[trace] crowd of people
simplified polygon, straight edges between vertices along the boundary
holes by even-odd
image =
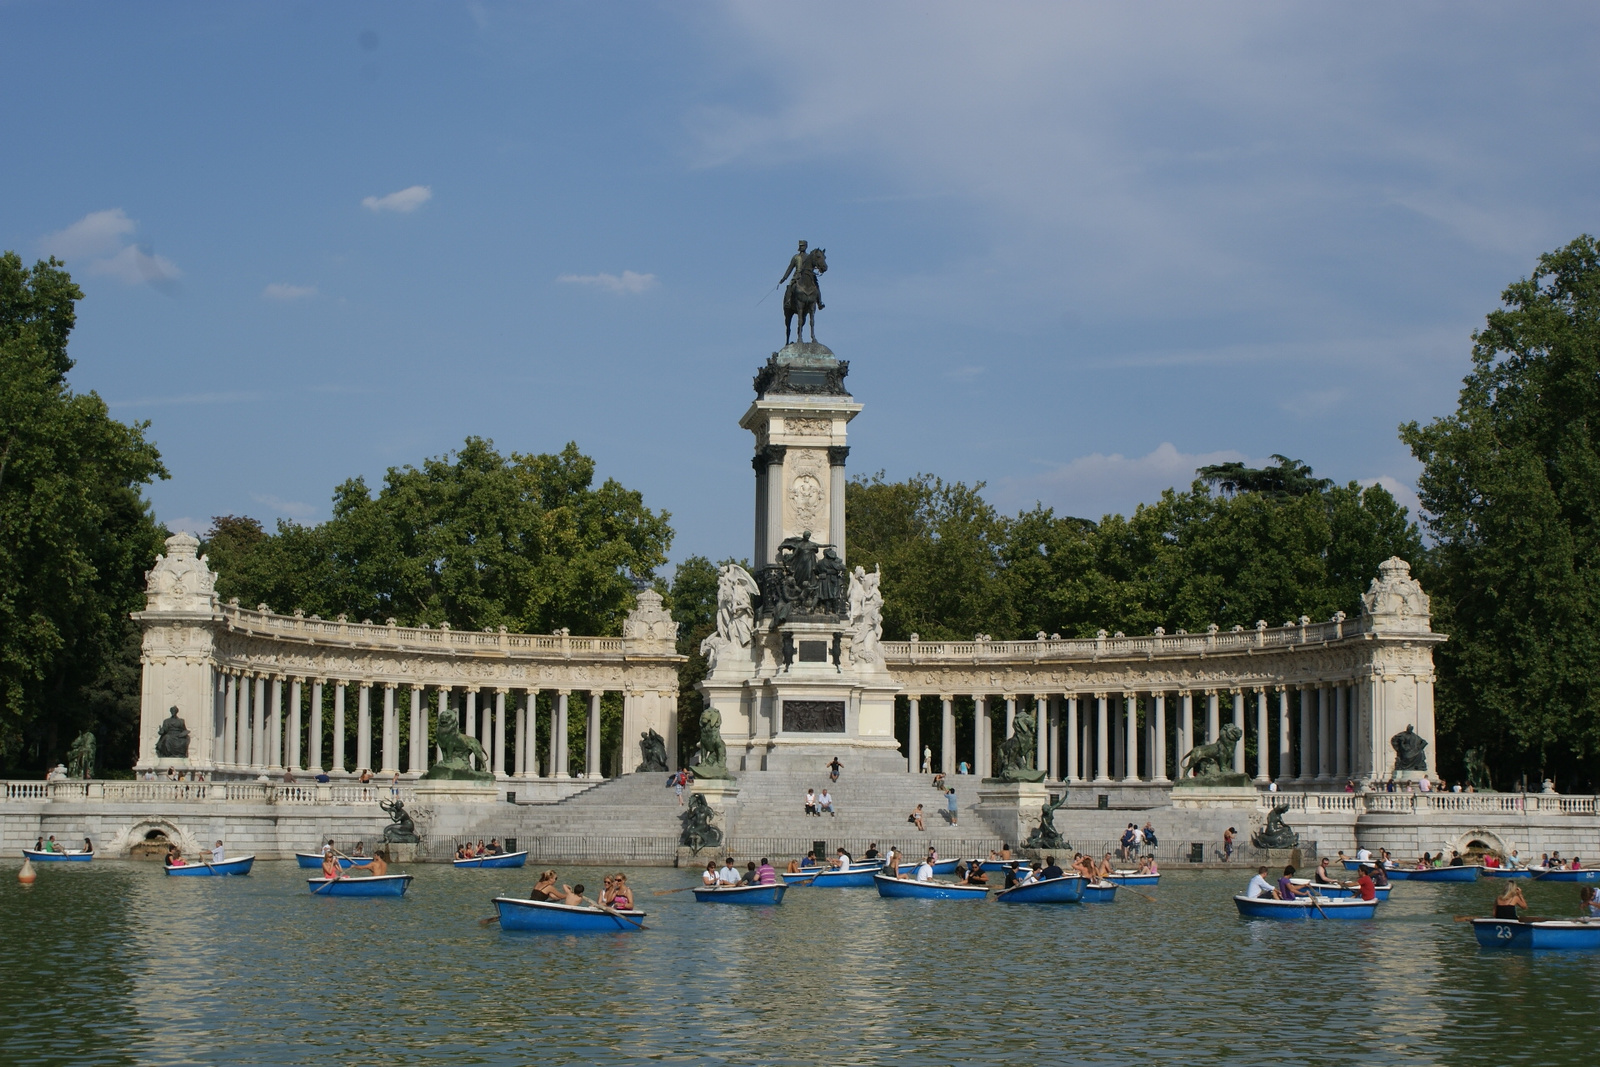
[[[470,840],[458,846],[455,855],[456,860],[476,859],[504,855],[505,851],[498,839],[492,837],[486,845],[482,838],[478,840],[475,847]]]
[[[598,907],[603,910],[630,911],[634,909],[634,894],[627,882],[626,874],[620,871],[604,875],[601,890],[596,901],[591,901],[585,896],[586,888],[581,882],[573,885],[559,884],[556,870],[548,869],[541,872],[536,883],[529,892],[528,899],[548,903],[555,903],[578,907]]]

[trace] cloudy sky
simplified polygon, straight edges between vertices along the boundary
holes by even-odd
[[[1394,428],[1450,411],[1476,325],[1540,254],[1600,225],[1600,8],[1581,4],[803,4],[0,4],[0,65],[8,77],[0,247],[63,258],[83,286],[73,384],[100,392],[122,419],[147,420],[174,476],[151,491],[160,518],[199,530],[216,514],[319,520],[338,481],[447,452],[475,434],[509,451],[553,451],[573,439],[611,475],[674,514],[676,557],[750,552],[750,440],[738,427],[756,366],[782,342],[780,304],[770,293],[798,237],[829,250],[819,338],[852,363],[849,384],[866,409],[852,425],[853,469],[986,482],[993,503],[1095,517],[1151,499],[1207,461],[1288,454],[1339,480],[1384,481],[1407,499],[1417,471]]]

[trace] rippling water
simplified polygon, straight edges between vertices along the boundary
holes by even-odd
[[[166,879],[155,865],[99,862],[42,869],[35,887],[18,887],[13,863],[0,869],[0,1062],[83,1064],[298,1064],[307,1063],[504,1064],[734,1062],[753,1064],[1252,1063],[1591,1063],[1600,956],[1483,953],[1453,914],[1485,913],[1498,885],[1400,885],[1373,923],[1242,922],[1229,899],[1246,877],[1216,872],[1169,872],[1152,902],[1124,889],[1114,905],[1040,907],[882,900],[871,890],[793,890],[776,910],[697,905],[689,892],[654,898],[649,891],[691,884],[694,871],[635,870],[648,932],[577,937],[508,934],[478,924],[496,893],[527,890],[533,871],[464,871],[424,865],[404,900],[314,899],[293,863],[258,863],[251,877]],[[1575,915],[1576,886],[1523,883],[1535,912]],[[568,869],[564,877],[594,884],[597,871]]]

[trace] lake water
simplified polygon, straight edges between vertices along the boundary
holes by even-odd
[[[1594,1062],[1600,955],[1514,955],[1483,952],[1453,914],[1486,913],[1499,884],[1398,886],[1372,923],[1240,921],[1230,898],[1247,877],[1219,872],[1171,872],[1150,901],[1123,889],[1114,905],[1052,907],[880,900],[873,890],[792,890],[781,909],[697,905],[689,892],[653,898],[649,891],[691,884],[694,871],[635,869],[648,932],[580,937],[509,934],[479,924],[494,894],[526,891],[534,871],[464,871],[424,865],[404,900],[313,899],[292,862],[258,863],[249,878],[167,879],[154,864],[99,862],[41,867],[37,885],[18,887],[13,862],[0,868],[0,1062],[19,1064],[616,1064],[728,1062],[750,1064],[1281,1064],[1286,1063],[1577,1064]],[[1536,913],[1575,915],[1576,886],[1523,883]],[[566,869],[565,878],[597,884],[596,870]]]

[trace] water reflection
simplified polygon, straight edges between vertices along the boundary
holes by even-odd
[[[781,909],[699,906],[688,893],[656,897],[650,891],[690,884],[694,871],[635,870],[649,932],[585,937],[510,935],[479,924],[496,892],[526,892],[531,873],[422,867],[404,900],[313,899],[292,863],[262,863],[245,879],[165,879],[154,866],[98,862],[84,869],[45,871],[31,891],[14,886],[15,865],[0,871],[8,903],[0,912],[0,1034],[7,1062],[299,1064],[328,1057],[436,1065],[743,1061],[754,1064],[879,1063],[1133,1063],[1574,1063],[1587,1056],[1600,956],[1508,956],[1482,952],[1452,915],[1486,912],[1494,885],[1401,885],[1376,923],[1240,922],[1228,898],[1246,878],[1213,873],[1171,874],[1153,902],[1124,891],[1115,905],[1050,907],[880,900],[869,890],[792,890]],[[1575,913],[1572,886],[1532,885],[1526,890],[1537,912]],[[568,870],[566,878],[598,883],[593,871]]]

